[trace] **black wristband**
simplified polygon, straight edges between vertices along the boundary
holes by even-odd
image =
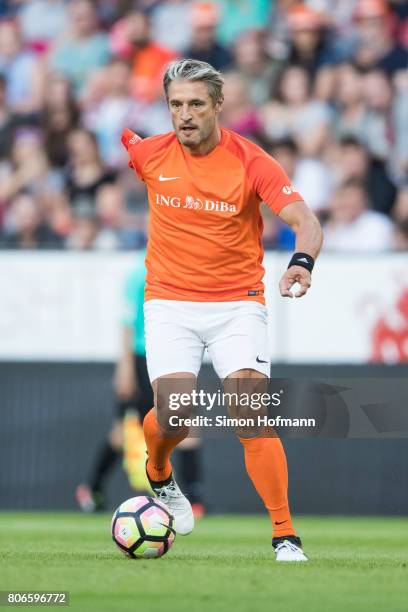
[[[303,267],[311,273],[313,269],[315,261],[313,257],[305,253],[300,252],[296,252],[292,257],[289,263],[288,268],[295,265]]]

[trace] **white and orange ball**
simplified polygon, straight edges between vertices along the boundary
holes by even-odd
[[[164,503],[155,498],[147,496],[137,496],[124,501],[116,510],[113,515],[111,528],[113,540],[123,553],[132,558],[145,559],[162,557],[171,547],[176,535],[174,518]]]

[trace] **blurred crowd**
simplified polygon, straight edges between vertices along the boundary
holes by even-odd
[[[408,250],[408,3],[404,0],[219,0],[204,2],[181,0],[0,0],[0,248],[27,249],[131,249],[145,246],[147,227],[147,201],[144,187],[129,170],[119,137],[124,126],[144,137],[172,129],[160,82],[167,62],[179,57],[189,57],[208,61],[225,75],[225,101],[220,122],[261,145],[281,163],[292,180],[324,225],[326,251],[368,251]],[[264,207],[265,231],[264,241],[267,248],[293,249],[294,235]]]

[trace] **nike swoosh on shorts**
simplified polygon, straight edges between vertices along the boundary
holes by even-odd
[[[258,357],[257,355],[256,360],[258,363],[268,363],[267,361],[259,359],[259,355]]]

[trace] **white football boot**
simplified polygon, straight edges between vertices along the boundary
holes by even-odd
[[[192,508],[190,503],[182,492],[171,474],[167,480],[162,482],[157,482],[153,481],[148,477],[152,489],[156,497],[167,506],[170,512],[174,516],[175,522],[175,529],[177,534],[184,535],[191,533],[194,527],[194,517]]]
[[[297,536],[286,536],[284,537],[274,538],[272,543],[276,556],[276,561],[283,562],[303,562],[308,561],[308,558],[303,551],[301,541]]]

